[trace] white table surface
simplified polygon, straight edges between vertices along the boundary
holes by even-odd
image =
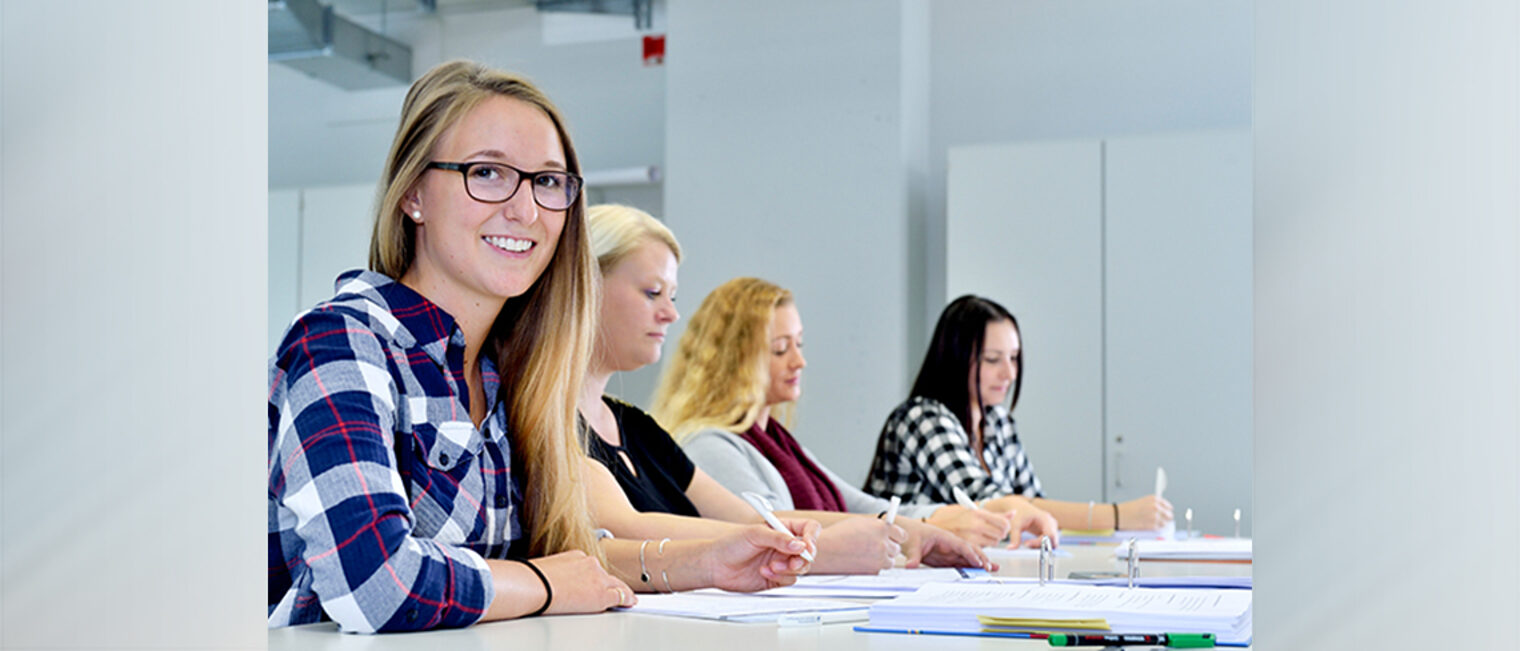
[[[332,622],[276,629],[268,632],[269,650],[394,650],[577,649],[647,651],[667,649],[714,649],[724,651],[783,648],[789,651],[829,651],[917,649],[941,651],[992,648],[1050,648],[1044,640],[858,633],[852,628],[860,623],[829,624],[811,627],[779,627],[774,624],[743,624],[617,612],[589,615],[555,616],[479,624],[465,629],[371,635],[342,634]],[[1070,571],[1123,570],[1123,564],[1113,558],[1113,545],[1071,545],[1063,548],[1073,553],[1070,558],[1057,558],[1056,578],[1065,578]],[[1250,576],[1252,565],[1238,563],[1141,562],[1140,576],[1218,575],[1223,576]],[[1038,573],[1036,559],[1013,559],[1003,563],[998,575],[1033,577]]]

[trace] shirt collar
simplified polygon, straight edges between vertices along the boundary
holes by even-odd
[[[397,320],[396,338],[406,347],[416,346],[422,348],[430,358],[443,367],[450,368],[449,349],[452,345],[460,350],[455,355],[462,365],[462,351],[465,345],[464,333],[456,326],[454,318],[440,307],[412,289],[383,274],[366,270],[351,270],[340,275],[336,282],[338,294],[356,294],[380,305]]]

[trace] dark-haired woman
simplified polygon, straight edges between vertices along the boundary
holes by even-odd
[[[1047,500],[1018,438],[1010,407],[1002,406],[1011,389],[1013,407],[1017,404],[1022,378],[1021,337],[1015,317],[997,302],[968,294],[953,301],[942,313],[909,398],[892,411],[882,429],[865,488],[867,492],[882,496],[896,495],[910,502],[952,502],[956,488],[977,501],[994,501],[1008,495],[1025,496],[1055,517],[1065,529],[1158,529],[1173,518],[1171,504],[1154,494],[1117,504]]]

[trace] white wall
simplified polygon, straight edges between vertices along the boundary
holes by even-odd
[[[262,469],[266,255],[265,8],[249,3],[156,0],[148,2],[4,2],[0,12],[0,315],[0,648],[264,648],[260,492]]]
[[[1514,551],[1520,535],[1520,341],[1520,125],[1520,96],[1520,12],[1512,1],[1468,0],[1435,4],[1282,0],[1256,4],[1255,473],[1257,485],[1256,644],[1265,649],[1418,648],[1438,645],[1512,649],[1520,635],[1520,558]]]
[[[853,483],[863,480],[878,429],[894,404],[904,398],[908,255],[906,175],[901,143],[905,129],[899,60],[904,36],[901,4],[862,0],[821,4],[799,0],[745,6],[672,0],[668,15],[673,38],[669,44],[666,207],[667,219],[689,254],[681,270],[680,308],[690,314],[711,289],[734,276],[759,276],[793,290],[803,319],[808,362],[795,434],[831,467]]]

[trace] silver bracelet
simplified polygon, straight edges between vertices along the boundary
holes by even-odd
[[[641,581],[645,584],[649,584],[651,578],[648,572],[645,560],[645,551],[651,540],[645,539],[641,544],[639,551],[639,560],[641,572],[640,577]]]
[[[666,570],[662,569],[661,574],[667,592],[671,594],[675,592],[671,586]],[[663,560],[663,551],[665,544],[669,542],[671,538],[663,538],[660,542],[657,548],[657,552]]]

